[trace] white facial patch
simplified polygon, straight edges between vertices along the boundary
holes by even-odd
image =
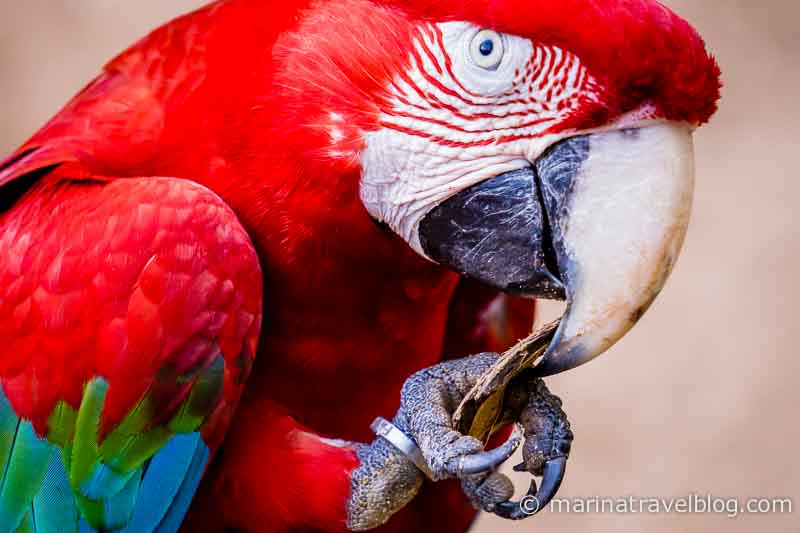
[[[365,135],[366,147],[361,155],[362,173],[360,192],[363,203],[374,218],[387,224],[424,257],[418,235],[418,225],[427,213],[453,195],[482,181],[529,165],[553,142],[566,136],[566,132],[552,133],[554,128],[588,100],[596,100],[597,85],[574,55],[556,47],[535,44],[527,39],[493,32],[465,22],[448,22],[423,26],[414,42],[408,70],[395,78],[388,90],[392,96],[380,116],[381,129]]]

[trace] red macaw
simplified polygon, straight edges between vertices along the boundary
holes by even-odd
[[[539,378],[579,365],[605,350],[630,328],[658,293],[677,255],[686,228],[692,189],[691,131],[715,113],[720,70],[691,26],[654,0],[284,0],[222,0],[167,24],[124,52],[0,167],[0,462],[0,531],[62,532],[95,531],[268,531],[301,530],[464,531],[479,508],[516,519],[509,479],[492,470],[519,442],[516,436],[494,451],[452,429],[450,417],[456,404],[503,350],[531,329],[534,296],[568,299],[568,311],[514,414],[525,429],[527,469],[546,478],[539,494],[546,500],[557,488],[572,436],[559,403]],[[369,423],[381,414],[385,419],[374,437]]]

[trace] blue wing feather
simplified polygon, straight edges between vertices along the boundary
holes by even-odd
[[[80,516],[68,480],[59,449],[54,449],[50,459],[46,475],[39,492],[34,499],[33,505],[36,533],[75,533],[78,528]]]
[[[209,448],[200,440],[197,447],[191,464],[176,497],[172,501],[168,511],[161,523],[155,530],[158,533],[173,533],[177,531],[187,511],[207,465],[209,457]]]
[[[145,530],[148,526],[152,531],[163,519],[176,499],[184,482],[192,473],[191,468],[198,448],[206,448],[197,432],[191,434],[177,435],[150,461],[143,479],[140,498],[129,526],[123,531],[127,533],[134,533]]]
[[[18,418],[0,388],[0,506],[0,532],[13,531],[40,533],[98,533],[82,516],[75,495],[75,489],[70,485],[62,447],[37,437],[31,423]],[[117,526],[108,530],[123,533],[174,533],[178,530],[208,462],[209,450],[198,432],[175,435],[140,468],[134,471],[122,488],[118,482],[119,476],[99,468],[94,472],[89,483],[84,483],[80,488],[101,500],[104,523]]]

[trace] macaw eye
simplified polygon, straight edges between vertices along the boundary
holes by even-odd
[[[469,47],[469,51],[472,62],[483,69],[492,70],[496,70],[502,61],[504,54],[504,44],[502,36],[497,32],[490,30],[480,30],[472,39]]]

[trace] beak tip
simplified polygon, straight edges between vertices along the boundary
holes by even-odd
[[[546,377],[555,375],[570,370],[583,364],[589,360],[587,356],[586,350],[581,344],[574,344],[567,348],[560,342],[560,336],[557,334],[544,356],[535,367],[535,372],[538,377]]]

